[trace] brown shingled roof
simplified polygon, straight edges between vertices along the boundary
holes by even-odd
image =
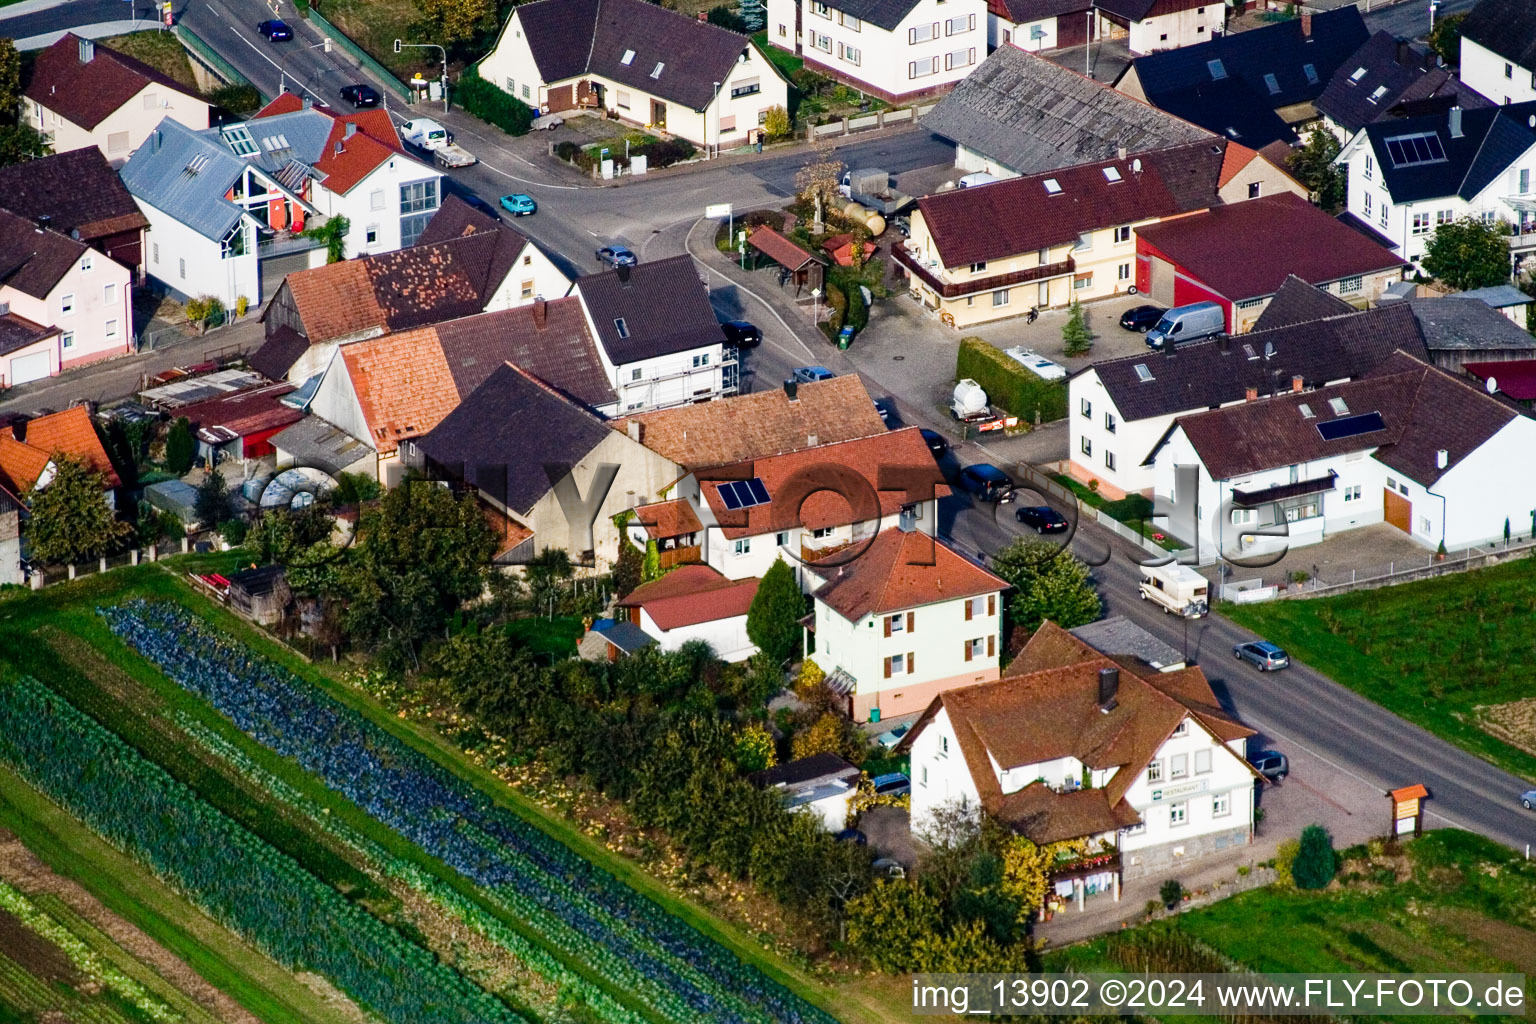
[[[428,433],[461,402],[452,372],[431,327],[344,345],[339,350],[351,378],[356,397],[369,430],[369,440],[382,456],[396,451],[400,440]]]
[[[196,101],[195,92],[144,63],[99,43],[94,44],[94,58],[88,63],[80,62],[81,38],[67,32],[56,42],[37,54],[24,95],[86,130],[91,130],[149,85],[160,84]]]
[[[148,222],[116,172],[98,148],[86,147],[0,168],[0,207],[35,221],[42,216],[51,217],[51,228],[62,233],[78,231],[82,240],[89,242],[114,234],[148,227]]]
[[[815,598],[855,624],[866,615],[889,613],[940,602],[998,593],[1009,588],[1009,583],[958,554],[941,541],[922,533],[890,529],[881,532],[855,559],[831,555],[832,564],[813,563],[808,567],[826,581],[814,591]]]
[[[704,528],[692,506],[685,500],[676,499],[637,507],[634,510],[638,522],[645,527],[648,537],[658,540],[697,533]]]

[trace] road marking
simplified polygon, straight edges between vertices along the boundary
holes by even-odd
[[[275,61],[236,29],[235,35],[258,55],[279,70],[280,76],[280,85],[284,84],[287,77],[293,77],[295,84],[313,97],[317,102],[325,103],[324,99],[306,85],[296,76],[288,76],[281,64]],[[233,18],[221,16],[214,4],[210,3],[207,8],[217,16],[222,17],[233,25],[238,24]]]
[[[761,296],[747,286],[740,284],[699,260],[694,260],[708,272],[733,285],[760,303],[780,324],[802,349],[809,360],[815,360],[815,355],[777,311]],[[707,218],[699,217],[689,229],[684,239],[684,250],[691,255],[691,238],[699,223],[704,222]],[[771,345],[783,354],[793,359],[796,355],[768,338],[764,337],[764,343]]]

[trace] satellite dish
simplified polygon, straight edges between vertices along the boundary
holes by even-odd
[[[1489,376],[1485,381],[1485,388],[1488,394],[1492,395],[1496,393],[1498,389],[1497,381],[1494,376]]]
[[[1536,128],[1536,115],[1533,115],[1528,118],[1528,125],[1532,128]]]
[[[1132,161],[1132,168],[1133,172],[1139,174],[1142,170],[1142,163],[1139,157]]]

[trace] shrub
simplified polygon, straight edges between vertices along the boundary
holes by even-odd
[[[455,99],[466,111],[514,136],[526,134],[530,128],[534,114],[526,104],[501,88],[479,76],[474,67],[465,70],[455,85]]]
[[[972,378],[983,387],[992,403],[1012,414],[1032,421],[1037,414],[1043,423],[1065,418],[1067,410],[1067,389],[1062,381],[1047,381],[1037,376],[993,346],[977,337],[966,337],[961,339],[957,360],[956,378]]]
[[[774,105],[767,110],[763,128],[764,132],[770,141],[774,141],[788,137],[792,130],[792,122],[785,107],[781,105]]]
[[[1276,883],[1282,886],[1293,886],[1295,882],[1293,874],[1293,866],[1299,854],[1300,844],[1297,839],[1288,839],[1279,844],[1273,864],[1277,874]]]
[[[822,324],[823,331],[830,339],[835,341],[847,317],[848,305],[848,296],[839,285],[827,282],[823,300],[829,311],[828,319]]]
[[[645,155],[649,169],[663,168],[692,158],[697,152],[693,144],[684,139],[655,139],[643,143],[637,147],[631,147],[631,154]]]
[[[244,116],[254,113],[262,107],[261,95],[255,87],[249,84],[243,83],[222,86],[208,94],[209,101],[230,114]]]
[[[732,7],[721,5],[708,10],[707,22],[744,35],[748,32],[748,26],[746,20]]]
[[[167,469],[178,477],[188,472],[191,468],[195,459],[196,447],[190,424],[186,417],[180,417],[174,423],[168,433],[165,444],[165,462]]]
[[[1167,879],[1160,885],[1159,894],[1164,906],[1171,909],[1179,903],[1184,894],[1183,885],[1175,879]]]
[[[1291,873],[1294,884],[1301,889],[1320,889],[1326,887],[1333,878],[1337,869],[1337,861],[1332,845],[1332,836],[1322,825],[1313,824],[1306,827],[1302,833],[1295,858],[1291,865]]]
[[[220,527],[221,538],[232,547],[239,547],[243,542],[248,531],[248,525],[241,519],[231,519],[224,522]]]

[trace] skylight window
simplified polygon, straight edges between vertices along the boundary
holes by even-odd
[[[1368,69],[1362,65],[1356,69],[1351,75],[1349,81],[1352,83],[1357,83],[1368,73]]]
[[[1280,91],[1280,87],[1276,76],[1272,73],[1267,73],[1263,75],[1263,80],[1268,90],[1271,95],[1277,95]]]
[[[206,168],[209,162],[209,158],[206,154],[200,153],[193,156],[184,169],[191,175],[196,175]]]
[[[1134,368],[1140,382],[1148,382],[1153,380],[1154,376],[1146,364],[1136,364]]]
[[[659,79],[665,66],[664,62],[658,62],[653,69],[649,77],[653,79]]]
[[[223,129],[223,133],[226,144],[235,155],[244,157],[257,154],[259,150],[252,138],[248,129],[245,125],[234,125]]]
[[[1256,360],[1258,356],[1252,345],[1249,343],[1243,343],[1243,350],[1248,360]]]
[[[1384,140],[1395,169],[1431,163],[1446,162],[1446,158],[1439,136],[1433,133],[1420,133],[1409,135],[1391,137]]]
[[[1057,180],[1053,178],[1047,178],[1043,183],[1045,189],[1050,196],[1062,193],[1062,188]]]
[[[1102,172],[1107,181],[1112,183],[1122,181],[1122,176],[1118,169],[1112,166],[1102,168]]]
[[[631,65],[636,55],[634,50],[628,48],[621,59],[621,64],[627,66]]]
[[[1386,86],[1378,86],[1368,98],[1370,102],[1374,104],[1378,103],[1381,99],[1388,91]]]
[[[1223,80],[1228,76],[1221,59],[1214,59],[1207,62],[1207,67],[1213,81]]]
[[[620,317],[614,319],[614,325],[620,339],[627,339],[630,335],[625,318]]]
[[[1312,419],[1316,417],[1309,404],[1305,403],[1301,403],[1298,407],[1301,414],[1304,419]]]
[[[1319,77],[1316,69],[1313,64],[1308,63],[1303,65],[1303,71],[1309,84],[1315,85],[1319,83]]]
[[[1332,411],[1335,416],[1343,416],[1348,415],[1349,411],[1347,404],[1344,398],[1340,397],[1329,398],[1329,404]]]

